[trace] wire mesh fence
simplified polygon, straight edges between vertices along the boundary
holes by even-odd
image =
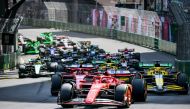
[[[8,19],[0,18],[0,33],[14,33],[16,31],[19,24],[20,21],[21,23],[21,19],[19,18],[12,19]]]

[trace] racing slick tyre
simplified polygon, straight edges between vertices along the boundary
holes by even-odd
[[[74,94],[74,90],[73,85],[70,84],[70,83],[66,83],[61,86],[60,94],[60,98],[61,102],[67,102],[71,100],[73,98]],[[64,104],[60,105],[64,108],[73,108],[73,105]]]
[[[22,52],[23,53],[27,52],[26,51],[26,44],[23,44],[22,49],[23,47]]]
[[[41,37],[37,37],[37,42],[38,40],[41,44],[42,42],[42,38]]]
[[[45,52],[46,52],[45,48],[41,47],[39,49],[39,54],[41,57],[45,57]]]
[[[24,78],[25,76],[20,72],[18,72],[18,77],[20,78]]]
[[[51,95],[53,96],[57,96],[62,84],[62,81],[60,76],[58,75],[53,75],[51,78]]]
[[[131,100],[132,96],[132,94],[130,89],[128,88],[127,84],[120,84],[122,85],[118,85],[115,90],[115,100],[121,102],[125,103],[124,104],[123,106],[118,106],[120,107],[124,107],[129,108],[132,102],[132,98]]]
[[[140,53],[134,53],[133,56],[133,58],[138,60],[141,61]]]
[[[145,102],[147,97],[147,85],[145,80],[143,79],[133,79],[132,84],[133,88],[132,97],[133,95],[133,100],[139,102]]]
[[[29,75],[33,78],[38,78],[40,76],[38,75],[34,73],[35,74]]]
[[[20,78],[24,78],[25,77],[23,73],[21,73],[25,71],[25,66],[23,65],[19,65],[18,77]]]
[[[99,53],[105,53],[105,50],[103,49],[99,49]]]
[[[134,79],[142,79],[142,74],[138,72],[137,72],[134,77]]]
[[[179,94],[186,95],[188,94],[189,87],[187,75],[184,73],[180,73],[177,77],[177,84],[185,89],[184,91],[180,91]]]
[[[57,62],[52,62],[54,63],[50,63],[49,66],[49,71],[51,72],[55,72],[57,68],[58,64]]]
[[[63,72],[64,70],[64,66],[60,65],[57,65],[56,70],[56,72]]]

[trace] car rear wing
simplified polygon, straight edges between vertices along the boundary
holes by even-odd
[[[98,48],[100,46],[96,45],[91,45],[91,48]]]
[[[71,58],[67,58],[69,59],[61,59],[61,62],[70,62],[74,60]]]
[[[118,49],[118,52],[126,52],[124,51],[130,52],[134,52],[136,50],[134,49]]]
[[[156,67],[156,63],[141,63],[143,62],[139,63],[139,67],[143,68],[147,68]],[[163,67],[170,68],[174,65],[170,63],[159,63],[159,67]]]
[[[40,46],[40,42],[38,41],[30,41],[32,40],[26,42],[26,46],[31,47],[39,47]]]
[[[105,64],[106,62],[105,61],[101,61],[100,59],[100,61],[96,60],[97,61],[92,61],[92,64]]]
[[[45,33],[41,33],[40,36],[44,37],[48,37],[52,36],[52,32],[43,32]]]
[[[55,39],[66,39],[67,38],[68,40],[68,36],[60,35],[58,36],[52,37]]]
[[[82,45],[91,45],[91,41],[77,41]]]
[[[74,64],[66,66],[66,68],[93,68],[95,67],[91,64],[81,64],[83,65],[79,64]]]
[[[111,75],[116,74],[116,75],[119,74],[130,74],[131,72],[127,70],[121,69],[116,69],[118,70],[113,69],[109,69],[108,68],[107,73]]]

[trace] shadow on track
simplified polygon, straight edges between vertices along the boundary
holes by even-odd
[[[157,94],[151,94],[153,93],[149,94],[148,93],[147,103],[150,104],[148,103],[157,104],[190,104],[190,95],[180,95],[176,93],[165,93],[161,95]]]
[[[109,106],[74,106],[74,108],[79,109],[119,109],[117,107],[111,106],[113,107]],[[61,107],[59,108],[54,108],[57,109],[64,109]],[[72,108],[63,108],[66,109],[74,109]],[[122,109],[128,109],[126,108],[119,108]]]
[[[0,101],[5,101],[22,102],[39,103],[56,103],[56,98],[58,97],[52,97],[50,93],[50,85],[51,85],[50,81],[42,81],[44,82],[39,82],[28,84],[26,84],[14,86],[0,88]]]

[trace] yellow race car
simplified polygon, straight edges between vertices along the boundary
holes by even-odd
[[[108,60],[96,61],[92,62],[97,66],[99,67],[97,67],[99,71],[100,70],[106,71],[108,69],[116,69],[114,70],[118,69],[119,65],[118,64],[119,61],[113,61],[109,59]]]
[[[155,92],[159,93],[168,92],[178,92],[180,94],[188,94],[189,85],[188,82],[188,78],[185,73],[183,73],[177,72],[172,70],[173,65],[170,63],[161,63],[157,62],[153,64],[150,64],[140,63],[140,67],[144,70],[142,74],[143,78],[146,80],[147,84],[147,88],[148,92]]]
[[[117,64],[113,63],[105,63],[100,65],[99,64],[99,69],[103,70],[110,69],[116,69],[114,70],[118,69],[118,68]]]

